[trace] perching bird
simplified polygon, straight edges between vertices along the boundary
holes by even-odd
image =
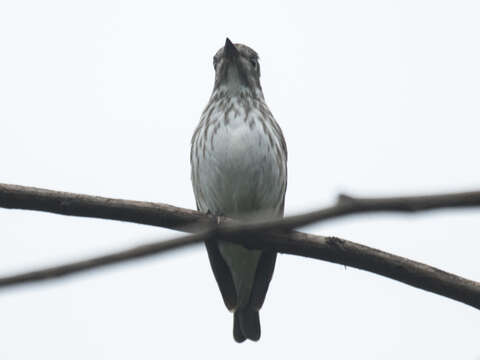
[[[214,55],[215,80],[213,92],[192,138],[191,155],[191,175],[197,208],[201,211],[218,216],[226,216],[238,219],[252,219],[254,213],[261,214],[263,219],[283,217],[287,177],[287,148],[282,132],[265,102],[260,82],[260,71],[257,53],[246,45],[232,43],[227,37],[224,47]],[[247,249],[242,245],[216,239],[206,242],[209,259],[226,307],[234,313],[233,336],[238,343],[248,339],[257,341],[260,337],[259,310],[263,304],[274,269],[276,257],[276,252]]]

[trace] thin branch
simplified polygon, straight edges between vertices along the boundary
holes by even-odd
[[[163,227],[175,230],[186,230],[190,228],[189,232],[194,232],[195,226],[212,224],[211,220],[200,212],[159,203],[125,200],[79,194],[55,191],[45,189],[0,183],[0,207],[14,209],[35,210],[65,215],[116,220]]]
[[[468,192],[432,195],[401,197],[377,198],[358,198],[342,194],[338,196],[336,204],[335,205],[307,213],[299,215],[287,217],[282,220],[278,220],[269,222],[268,229],[287,230],[331,219],[360,213],[383,212],[402,212],[409,213],[448,208],[459,208],[480,207],[480,191]],[[261,221],[259,227],[267,229]]]
[[[53,267],[6,277],[0,278],[0,288],[52,279],[117,263],[129,261],[144,257],[153,256],[160,253],[201,242],[213,237],[220,237],[236,242],[240,242],[250,248],[265,249],[272,249],[279,252],[323,260],[369,271],[410,285],[428,291],[447,297],[480,309],[480,283],[469,280],[424,264],[345,240],[333,237],[325,237],[296,232],[283,233],[275,232],[258,235],[253,239],[247,242],[241,237],[242,231],[251,232],[249,225],[226,224],[198,234],[181,237],[176,239],[143,245],[97,257]]]
[[[45,268],[4,277],[0,277],[0,288],[4,288],[29,283],[55,279],[85,271],[92,270],[102,267],[122,262],[130,261],[155,255],[160,253],[195,244],[206,240],[209,236],[209,232],[204,232],[199,234],[190,235],[170,240],[140,245],[123,250],[112,252],[104,255],[92,257],[85,259]]]
[[[116,199],[35,188],[0,183],[0,207],[15,209],[35,210],[67,215],[117,220],[162,227],[189,232],[197,232],[214,223],[211,218],[199,212],[166,204]],[[289,217],[282,220],[269,222],[269,228],[282,229],[286,230],[325,220],[358,213],[377,212],[415,212],[445,208],[470,207],[480,207],[480,191],[467,192],[421,196],[378,198],[357,198],[345,195],[340,195],[336,204],[310,213]],[[260,226],[266,229],[264,222],[260,221]]]
[[[316,236],[298,232],[280,232],[279,229],[286,230],[314,222],[357,212],[386,211],[416,211],[446,207],[480,206],[480,192],[476,192],[399,198],[359,199],[345,196],[340,197],[337,205],[319,211],[280,220],[240,224],[226,220],[225,224],[212,228],[212,219],[195,211],[173,207],[169,205],[110,199],[8,185],[0,185],[0,206],[6,207],[48,211],[63,214],[96,217],[134,222],[192,231],[191,224],[204,228],[208,227],[207,231],[173,240],[144,245],[98,257],[56,267],[8,277],[0,278],[0,288],[21,283],[48,279],[123,261],[149,256],[165,251],[203,241],[213,236],[241,243],[252,248],[268,248],[280,252],[319,259],[341,264],[376,273],[434,293],[448,297],[480,309],[480,283],[469,280],[414,261],[348,241],[332,237]],[[253,239],[245,242],[244,238]]]

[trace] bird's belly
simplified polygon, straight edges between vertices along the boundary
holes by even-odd
[[[281,185],[279,181],[277,163],[267,138],[262,131],[252,131],[251,127],[234,124],[218,130],[213,139],[208,143],[205,156],[200,156],[196,184],[200,210],[208,210],[214,214],[227,216],[235,218],[248,219],[261,213],[267,215],[277,213],[278,199],[281,194]],[[237,309],[246,306],[248,302],[255,277],[258,262],[261,255],[261,250],[249,250],[241,245],[222,241],[218,241],[219,250],[230,269],[237,295]]]
[[[261,254],[261,250],[254,250],[246,249],[244,246],[226,241],[219,241],[218,244],[219,250],[223,258],[224,258],[230,269],[237,295],[237,308],[241,308],[247,305],[255,278],[256,270]]]
[[[209,193],[205,197],[208,209],[212,212],[221,215],[236,217],[241,217],[251,212],[274,209],[278,203],[278,199],[281,188],[278,177],[279,173],[278,162],[275,158],[275,154],[269,143],[267,136],[261,131],[253,131],[248,125],[224,127],[223,132],[219,130],[210,143],[206,156],[201,159],[199,165],[199,185],[203,192]]]

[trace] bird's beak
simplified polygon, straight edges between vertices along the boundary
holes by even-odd
[[[232,60],[238,57],[239,52],[238,51],[234,45],[230,40],[229,38],[226,38],[226,40],[224,48],[224,57],[230,60]]]

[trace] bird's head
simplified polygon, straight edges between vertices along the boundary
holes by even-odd
[[[258,55],[254,50],[247,46],[242,44],[234,44],[227,38],[225,44],[215,55],[213,59],[213,63],[216,75],[214,90],[224,91],[232,95],[238,93],[248,93],[252,96],[258,96],[263,97],[260,82],[260,69],[258,59]]]

